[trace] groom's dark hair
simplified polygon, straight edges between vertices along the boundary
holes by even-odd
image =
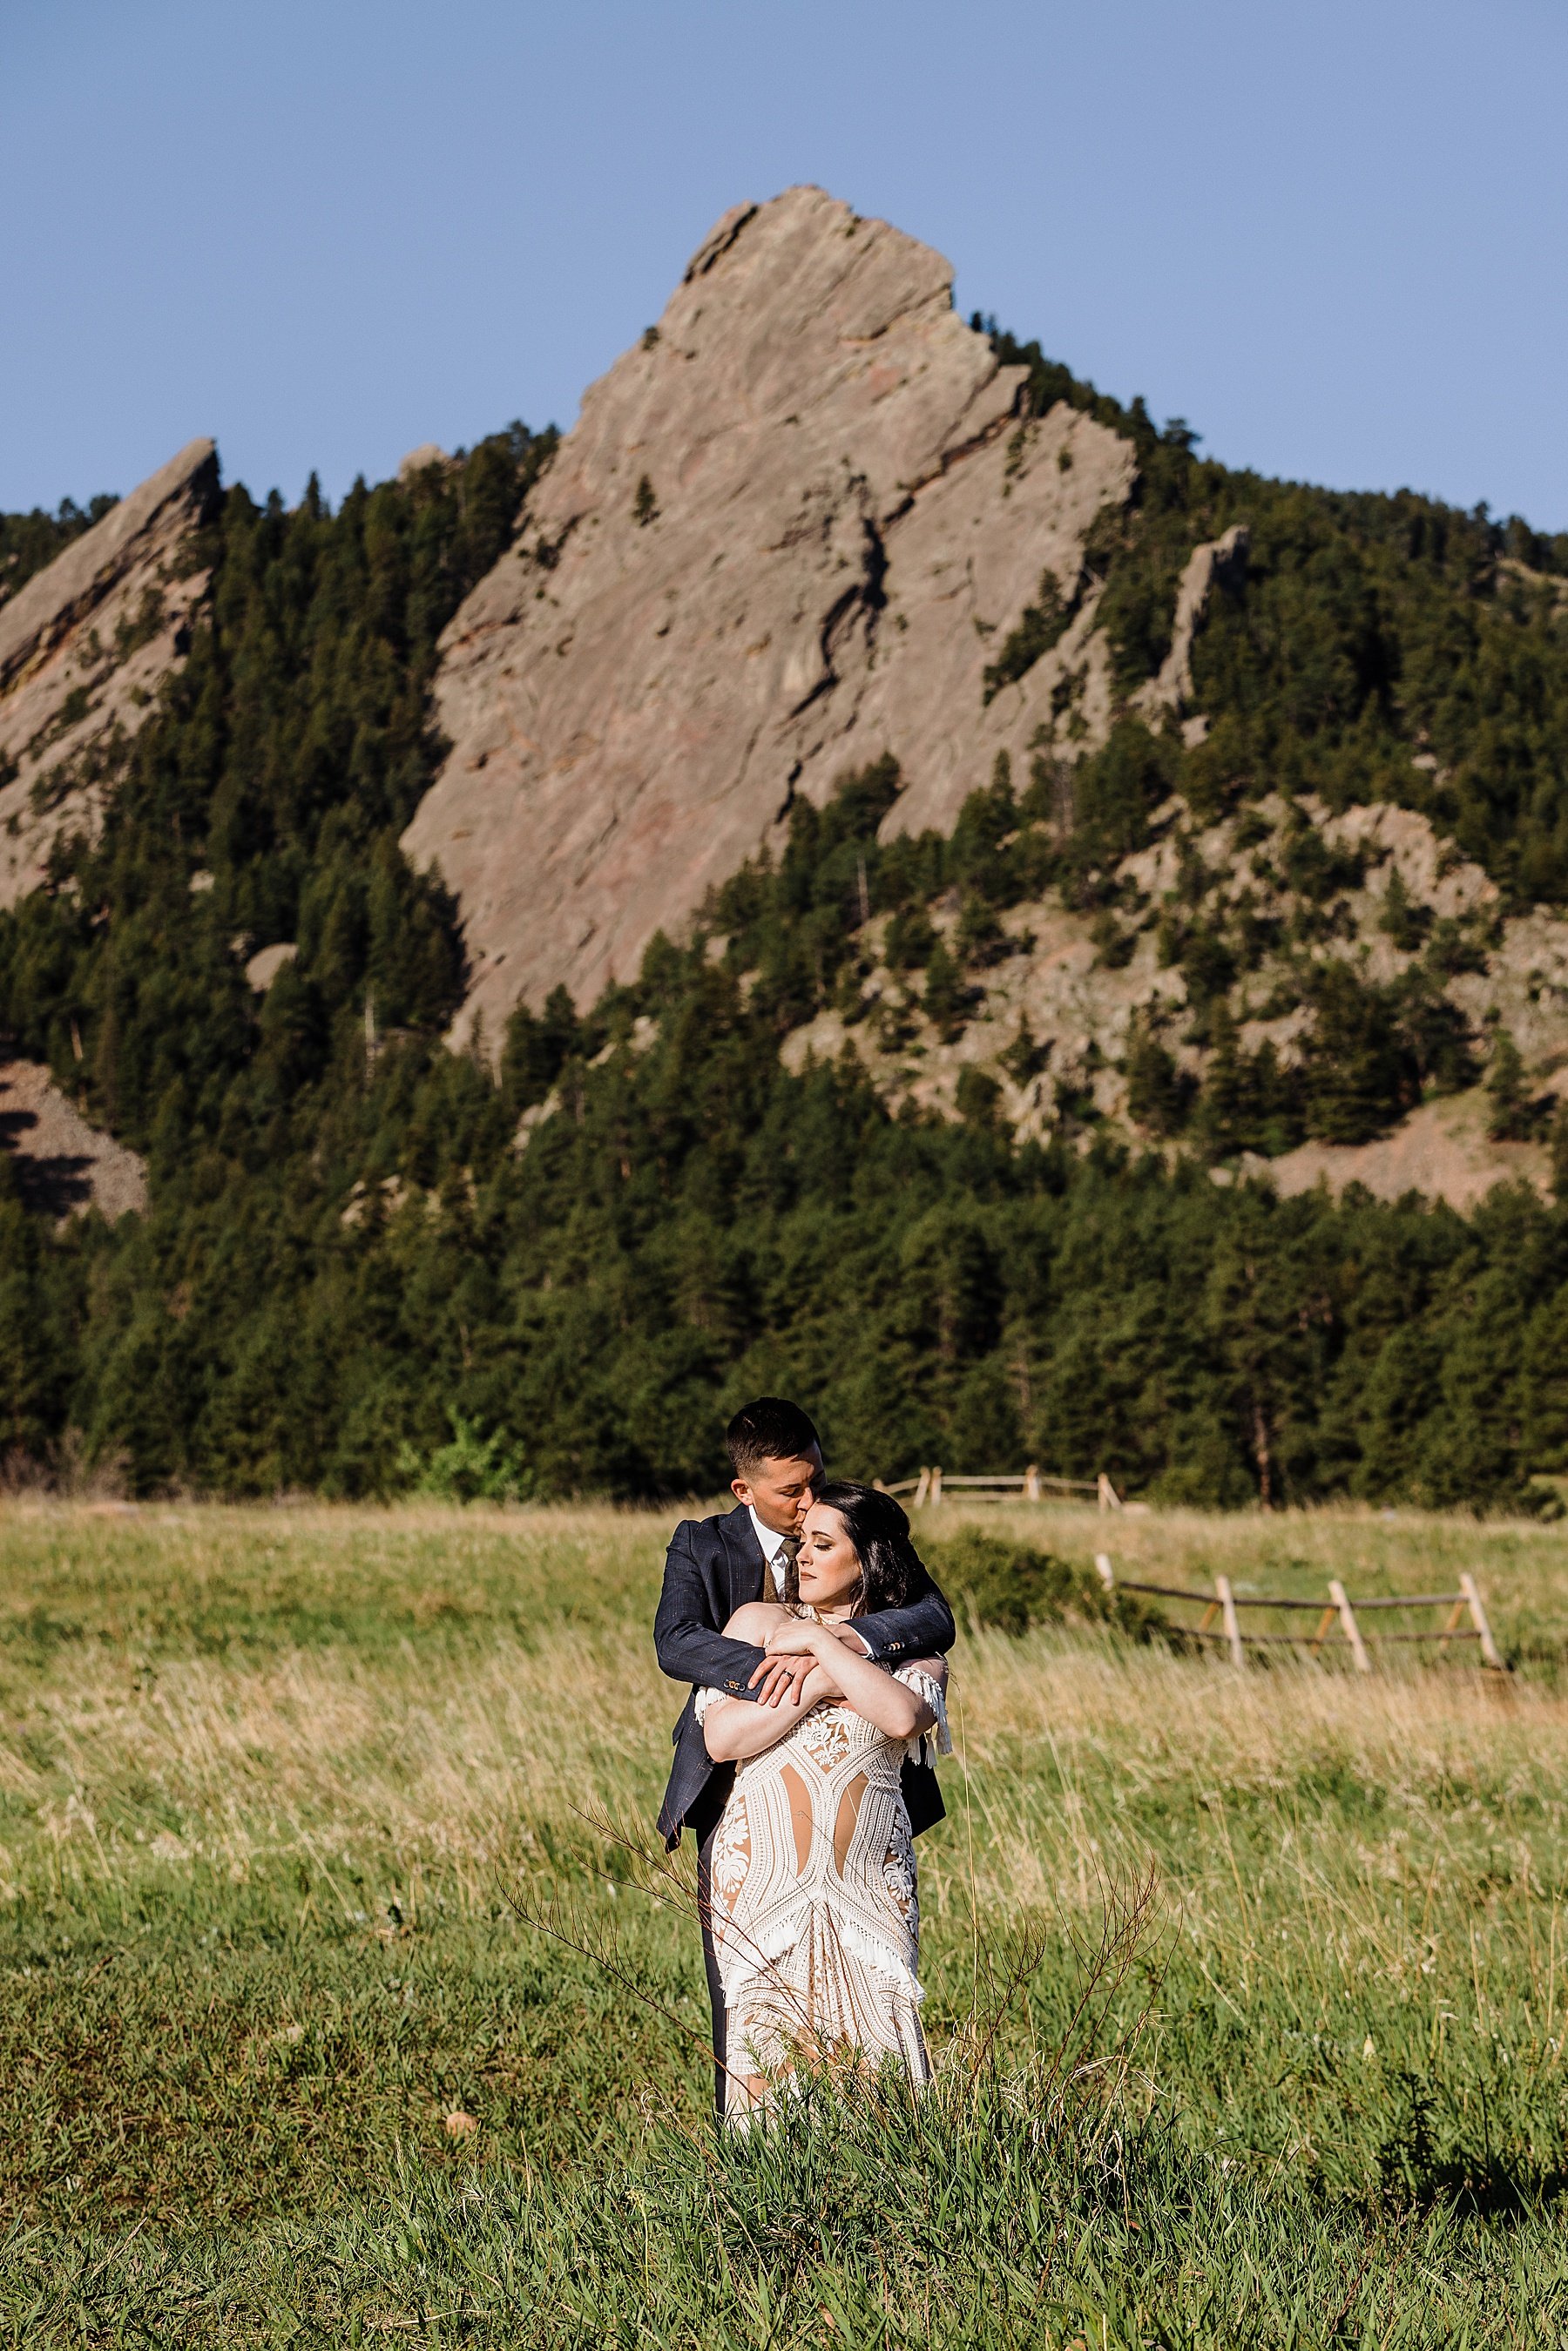
[[[798,1458],[820,1446],[819,1435],[808,1416],[790,1401],[776,1397],[760,1397],[742,1407],[729,1422],[724,1437],[735,1477],[748,1479],[766,1460]]]

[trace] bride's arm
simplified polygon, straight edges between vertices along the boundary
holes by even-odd
[[[782,1698],[776,1706],[765,1707],[728,1698],[708,1708],[702,1718],[703,1736],[710,1758],[716,1761],[739,1761],[758,1754],[780,1741],[825,1698],[835,1695],[828,1677],[815,1665],[799,1686],[799,1696]]]
[[[830,1625],[784,1621],[763,1634],[769,1654],[809,1654],[817,1661],[807,1687],[820,1668],[852,1708],[891,1739],[916,1738],[933,1726],[936,1712],[909,1686],[852,1649]]]
[[[705,1708],[702,1717],[703,1736],[708,1754],[715,1761],[738,1761],[760,1753],[779,1741],[823,1699],[837,1695],[836,1683],[814,1662],[802,1682],[773,1706],[760,1706],[747,1700],[727,1698]],[[752,1603],[739,1609],[724,1630],[728,1638],[762,1644],[778,1625],[789,1621],[787,1611],[768,1603]]]

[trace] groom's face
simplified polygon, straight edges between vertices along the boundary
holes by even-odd
[[[823,1464],[820,1449],[814,1446],[809,1454],[794,1458],[768,1458],[758,1466],[749,1479],[736,1478],[731,1487],[742,1506],[754,1509],[762,1524],[778,1535],[798,1536],[816,1486],[823,1478]]]

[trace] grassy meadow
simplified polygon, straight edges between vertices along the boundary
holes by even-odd
[[[706,2009],[696,1936],[649,1837],[680,1696],[655,1671],[648,1630],[671,1512],[76,1507],[14,1500],[0,1518],[0,2341],[36,2344],[775,2346],[1503,2345],[1568,2342],[1568,2116],[1567,1528],[1348,1512],[1228,1519],[1014,1509],[983,1518],[1076,1562],[1109,1547],[1122,1573],[1315,1596],[1335,1573],[1356,1593],[1441,1588],[1472,1568],[1513,1674],[1483,1677],[1469,1652],[1387,1652],[1373,1682],[1286,1659],[1248,1672],[1094,1627],[966,1633],[956,1654],[948,1822],[921,1842],[927,2021],[940,2080],[923,2105],[822,2091],[785,2131],[720,2147],[706,2124]],[[967,1514],[947,1503],[917,1524],[935,1552]]]

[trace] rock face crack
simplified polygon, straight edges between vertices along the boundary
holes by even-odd
[[[864,566],[862,576],[835,600],[822,621],[820,638],[822,672],[816,683],[788,715],[788,720],[797,719],[840,684],[838,654],[860,621],[868,652],[873,646],[877,619],[886,601],[883,585],[887,569],[887,557],[882,533],[873,518],[866,515],[861,519],[865,539]]]
[[[747,204],[735,208],[719,222],[688,265],[683,283],[689,284],[709,272],[733,246],[749,222],[757,216],[759,207],[754,204]]]
[[[1003,748],[1026,766],[1031,738],[1052,720],[1053,659],[982,711],[987,641],[976,622],[1012,628],[1048,565],[1075,574],[1089,526],[1106,500],[1126,497],[1131,444],[1067,408],[1020,424],[1016,412],[1024,370],[998,367],[988,343],[953,313],[950,268],[938,254],[812,187],[728,213],[697,251],[657,326],[585,393],[580,421],[535,488],[514,545],[468,598],[444,637],[434,716],[452,751],[404,837],[416,863],[438,866],[459,902],[476,977],[457,1030],[498,1042],[519,997],[536,1005],[560,981],[586,1003],[612,978],[630,979],[654,929],[678,934],[712,888],[777,836],[795,796],[822,804],[844,771],[893,751],[907,784],[889,821],[947,826]],[[1092,657],[1076,649],[1088,681],[1074,707],[1092,730],[1103,720]],[[658,511],[636,517],[644,476]],[[551,550],[548,578],[525,548]]]

